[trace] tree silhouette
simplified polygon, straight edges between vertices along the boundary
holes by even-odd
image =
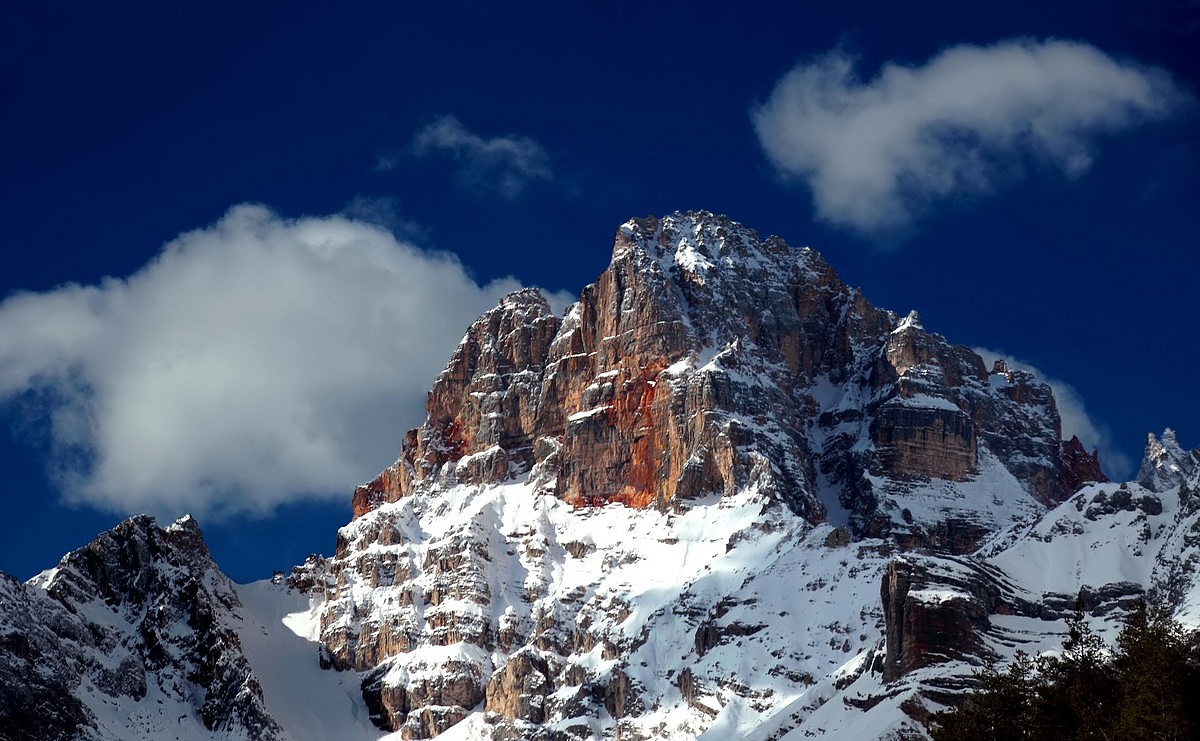
[[[1111,651],[1091,629],[1079,609],[1070,621],[1061,654],[1032,658],[1020,651],[1003,671],[990,662],[976,675],[977,689],[967,695],[959,707],[933,714],[931,732],[934,741],[1069,741],[1098,739],[1108,741],[1182,741],[1200,738],[1200,633],[1177,624],[1163,608],[1149,610],[1143,605],[1129,614]]]

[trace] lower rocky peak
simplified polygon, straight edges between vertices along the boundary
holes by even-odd
[[[128,520],[63,558],[57,566],[23,585],[7,581],[0,629],[10,650],[0,651],[0,676],[27,677],[20,681],[0,682],[0,707],[15,709],[0,714],[0,738],[127,738],[136,726],[138,735],[164,737],[169,733],[216,733],[229,738],[280,738],[282,730],[266,709],[259,683],[243,652],[234,626],[239,601],[230,581],[215,567],[196,522],[187,517],[164,529],[145,516]]]
[[[1137,477],[1137,482],[1154,491],[1165,491],[1186,482],[1188,478],[1200,470],[1200,447],[1188,453],[1180,445],[1175,431],[1169,428],[1163,432],[1160,440],[1152,434],[1148,435],[1144,456]]]
[[[1071,439],[1062,443],[1061,457],[1063,489],[1067,494],[1073,494],[1086,484],[1091,483],[1104,483],[1108,481],[1101,467],[1098,451],[1094,450],[1089,455],[1077,436],[1073,435]]]

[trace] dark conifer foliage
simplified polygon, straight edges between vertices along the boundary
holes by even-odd
[[[1182,741],[1200,738],[1200,632],[1183,628],[1162,609],[1147,610],[1144,606],[1130,614],[1111,650],[1088,626],[1079,612],[1070,622],[1061,655],[1032,658],[1021,652],[1003,670],[989,662],[977,675],[978,689],[967,696],[959,707],[933,715],[931,733],[935,741],[1079,741],[1095,739],[1129,741]]]

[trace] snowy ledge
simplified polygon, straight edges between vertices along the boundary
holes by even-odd
[[[908,598],[927,604],[943,604],[950,601],[959,600],[973,601],[974,597],[966,593],[953,590],[924,589],[922,590],[913,590],[908,593]]]
[[[574,422],[586,419],[597,414],[604,412],[611,408],[611,405],[602,405],[589,410],[575,413],[568,417],[568,422]]]

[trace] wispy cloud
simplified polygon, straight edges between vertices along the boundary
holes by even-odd
[[[55,447],[54,474],[68,499],[121,513],[146,511],[172,517],[186,511],[213,515],[269,511],[283,501],[306,497],[339,497],[395,459],[404,430],[422,419],[425,393],[470,321],[520,284],[510,277],[478,286],[453,255],[422,251],[382,228],[342,216],[288,220],[258,206],[238,206],[211,227],[182,234],[135,274],[90,286],[68,285],[48,292],[15,294],[0,303],[0,399],[23,405],[22,414],[42,413]]]
[[[1166,115],[1184,96],[1164,72],[1111,58],[1090,45],[1065,41],[1009,40],[989,46],[955,45],[919,67],[888,63],[868,82],[857,77],[854,58],[838,50],[797,66],[779,81],[767,101],[751,113],[762,149],[783,178],[807,183],[819,218],[872,236],[904,228],[933,203],[960,194],[985,194],[1020,175],[1023,160],[1047,164],[1074,178],[1091,166],[1095,137]]]
[[[1063,438],[1068,440],[1073,436],[1077,436],[1086,449],[1099,451],[1101,463],[1108,475],[1118,479],[1130,476],[1134,473],[1134,462],[1114,444],[1111,433],[1107,426],[1090,416],[1080,393],[1069,383],[1049,376],[1030,364],[999,351],[975,346],[972,350],[984,359],[986,366],[990,368],[995,360],[1003,359],[1010,368],[1031,373],[1040,381],[1049,385],[1053,392],[1061,420]]]
[[[501,136],[486,138],[470,131],[453,115],[445,115],[433,120],[416,133],[411,142],[411,151],[419,157],[443,152],[457,162],[459,179],[465,186],[478,191],[495,192],[507,199],[516,198],[532,181],[554,179],[549,156],[543,147],[531,138],[520,136]],[[380,159],[377,169],[392,169],[399,163],[394,157]]]

